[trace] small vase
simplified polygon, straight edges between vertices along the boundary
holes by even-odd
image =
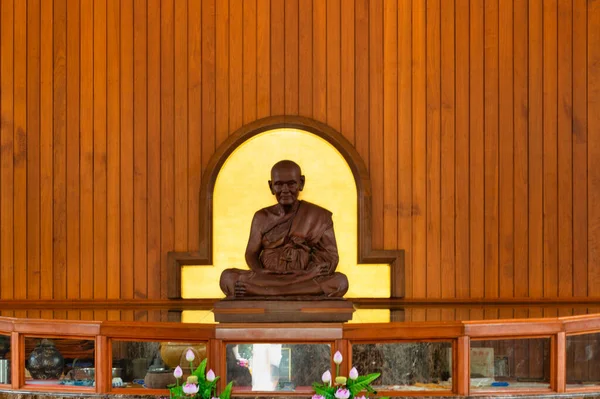
[[[42,339],[36,348],[33,349],[26,361],[26,368],[34,379],[46,380],[51,379],[58,379],[63,372],[64,366],[64,361],[63,357],[52,341],[47,339]]]

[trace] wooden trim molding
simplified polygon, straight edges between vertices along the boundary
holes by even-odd
[[[195,252],[168,252],[167,257],[167,298],[172,299],[181,299],[181,267],[187,265],[212,265],[212,242],[213,190],[219,171],[231,153],[240,145],[257,134],[280,128],[295,128],[315,134],[332,144],[344,157],[352,172],[356,183],[358,195],[358,264],[382,263],[391,264],[390,279],[391,298],[404,298],[404,250],[380,250],[372,248],[372,194],[370,177],[364,162],[352,144],[338,132],[329,126],[308,118],[297,116],[272,116],[247,124],[230,136],[217,150],[210,160],[202,178],[200,193],[200,237],[199,250]]]

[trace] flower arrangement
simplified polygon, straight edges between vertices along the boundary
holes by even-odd
[[[354,367],[350,370],[348,378],[344,376],[339,376],[339,369],[343,359],[341,354],[338,350],[334,355],[333,360],[336,365],[335,380],[329,370],[323,373],[322,378],[322,384],[314,383],[313,387],[316,393],[311,399],[369,399],[363,395],[356,396],[364,390],[371,394],[377,394],[370,384],[380,376],[380,373],[376,373],[360,376],[357,369]]]
[[[195,358],[194,354],[191,349],[186,352],[186,359],[190,364],[191,375],[187,377],[185,384],[180,384],[180,380],[183,375],[183,371],[180,366],[176,367],[173,373],[177,381],[175,385],[170,386],[170,399],[177,399],[183,398],[187,399],[230,399],[233,382],[230,382],[219,396],[216,396],[216,388],[219,377],[216,376],[212,369],[205,373],[207,363],[207,359],[203,360],[195,370],[193,367],[193,362]]]

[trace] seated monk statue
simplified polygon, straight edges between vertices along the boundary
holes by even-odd
[[[298,200],[299,192],[303,190],[305,179],[299,166],[292,161],[284,160],[275,164],[271,171],[270,190],[276,197],[278,204],[258,210],[253,217],[245,258],[250,270],[228,269],[221,274],[220,287],[228,297],[273,296],[299,296],[342,297],[348,289],[348,282],[345,275],[335,271],[339,260],[336,242],[333,228],[332,213],[325,209],[309,202]]]

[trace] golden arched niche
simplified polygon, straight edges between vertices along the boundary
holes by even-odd
[[[223,296],[218,283],[221,272],[228,267],[246,268],[244,254],[252,218],[256,210],[276,203],[267,185],[272,165],[283,158],[293,160],[301,166],[306,179],[306,187],[299,198],[315,203],[332,211],[340,259],[338,270],[348,276],[350,286],[346,298],[390,298],[390,266],[385,264],[357,265],[358,238],[357,201],[357,188],[353,174],[345,159],[333,145],[315,134],[300,129],[282,128],[259,133],[240,144],[229,156],[219,171],[213,191],[213,266],[182,266],[182,298],[219,298]]]

